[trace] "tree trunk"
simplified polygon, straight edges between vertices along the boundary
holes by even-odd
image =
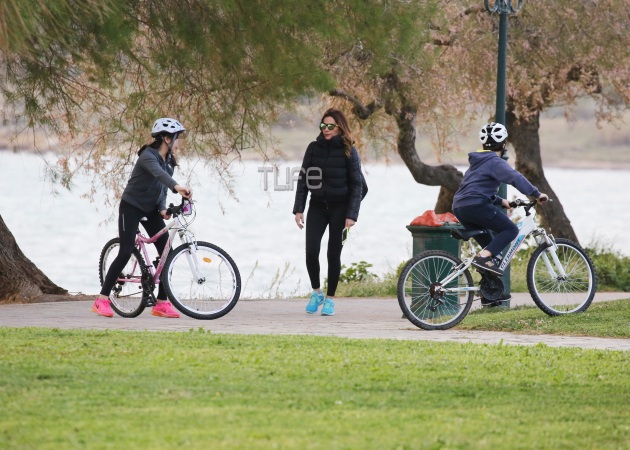
[[[31,262],[22,252],[19,248],[13,236],[0,215],[0,300],[21,301],[35,298],[44,294],[67,294],[66,290],[61,288],[56,285]]]
[[[390,92],[389,101],[374,100],[366,106],[361,102],[359,98],[343,90],[337,89],[331,91],[329,95],[343,98],[353,105],[353,112],[358,119],[366,120],[376,111],[383,107],[386,113],[394,118],[398,127],[397,150],[414,179],[417,183],[432,186],[437,186],[441,187],[434,210],[437,214],[451,212],[453,198],[463,178],[463,174],[452,165],[429,166],[421,161],[415,146],[416,138],[415,122],[417,114],[417,108],[408,102],[396,73],[392,72],[383,79]],[[398,98],[400,103],[392,101],[392,98]]]
[[[415,146],[416,138],[415,126],[414,124],[416,117],[416,108],[409,105],[404,105],[401,110],[394,113],[387,111],[395,118],[398,128],[397,150],[413,177],[415,181],[421,184],[432,186],[441,186],[440,192],[435,207],[435,213],[440,213],[451,212],[453,197],[459,186],[463,178],[463,174],[453,166],[449,165],[431,166],[426,164],[421,161]]]
[[[540,113],[538,112],[526,120],[518,120],[512,112],[508,110],[506,114],[506,119],[509,136],[509,140],[514,147],[516,154],[515,168],[520,172],[536,187],[551,198],[553,202],[538,207],[537,211],[541,220],[541,225],[556,237],[569,239],[578,242],[577,237],[568,218],[565,213],[559,199],[549,184],[545,177],[542,165],[541,151],[539,135]]]

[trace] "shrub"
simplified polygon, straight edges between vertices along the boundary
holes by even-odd
[[[377,276],[368,270],[373,265],[361,260],[359,263],[354,263],[341,274],[340,281],[335,296],[344,297],[396,297],[397,293],[397,284],[399,275],[406,262],[404,260],[394,271],[386,273],[381,277]],[[342,271],[346,267],[342,265]],[[324,283],[327,284],[327,279]]]
[[[357,282],[371,280],[378,277],[374,274],[368,271],[368,269],[373,266],[373,265],[365,261],[361,261],[357,263],[355,262],[348,268],[344,265],[341,266],[341,272],[339,280],[340,283],[344,283]]]
[[[607,246],[597,244],[592,247],[586,249],[596,268],[598,284],[598,290],[607,291],[630,291],[630,258]]]

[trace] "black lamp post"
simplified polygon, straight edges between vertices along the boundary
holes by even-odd
[[[500,16],[499,33],[498,65],[497,72],[496,116],[496,121],[501,124],[505,125],[506,105],[506,70],[508,15],[511,13],[515,13],[521,10],[524,0],[519,0],[516,8],[512,4],[512,0],[495,0],[494,8],[489,6],[490,0],[484,0],[487,11],[491,13],[497,12]]]
[[[486,10],[491,13],[498,12],[500,17],[499,30],[499,39],[497,77],[496,100],[495,121],[504,125],[506,124],[506,71],[508,15],[520,11],[522,7],[524,0],[519,0],[516,6],[512,6],[512,0],[494,0],[494,6],[490,8],[490,0],[484,0]],[[510,294],[510,267],[508,266],[505,271],[502,280],[504,284],[506,294]],[[499,196],[507,199],[507,189],[506,185],[501,185],[499,192]],[[505,306],[510,307],[509,301]],[[507,155],[503,157],[507,160]]]

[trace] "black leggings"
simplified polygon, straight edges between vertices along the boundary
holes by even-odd
[[[123,200],[120,204],[118,225],[120,242],[119,254],[114,260],[111,265],[104,280],[100,294],[105,296],[109,296],[118,276],[122,271],[130,259],[134,249],[136,236],[141,217],[145,217],[149,220],[141,223],[149,236],[153,236],[166,226],[161,214],[157,211],[149,212],[144,212],[128,203]],[[164,234],[154,243],[159,255],[161,255],[168,241],[168,234]],[[158,294],[157,298],[163,300],[167,298],[162,282],[160,282]]]
[[[348,207],[347,202],[326,203],[310,200],[306,223],[306,264],[312,288],[317,289],[321,287],[319,278],[320,272],[319,256],[322,238],[327,226],[329,226],[329,235],[327,256],[328,264],[328,273],[327,296],[335,296],[341,270],[342,234],[345,224]]]

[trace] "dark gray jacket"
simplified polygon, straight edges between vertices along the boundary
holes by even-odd
[[[139,151],[139,157],[132,171],[132,173],[127,185],[122,195],[123,200],[145,212],[161,211],[166,209],[166,203],[167,189],[172,189],[178,184],[172,177],[174,171],[173,167],[160,156],[159,151],[151,147],[147,146]]]

